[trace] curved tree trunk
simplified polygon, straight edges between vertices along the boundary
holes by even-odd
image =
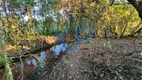
[[[139,15],[139,16],[141,19],[142,22],[142,1],[138,1],[138,2],[135,0],[128,0],[129,3],[132,4],[137,11]],[[139,29],[134,32],[134,34],[137,34],[138,32],[138,34],[142,31],[142,27],[139,28]]]
[[[142,21],[142,1],[135,2],[137,1],[135,0],[128,0],[128,2],[134,6],[134,7],[138,12],[139,16],[141,19]]]

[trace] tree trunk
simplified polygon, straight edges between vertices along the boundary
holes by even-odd
[[[6,73],[5,73],[7,77],[7,80],[13,80],[13,76],[11,70],[9,63],[9,61],[7,55],[5,44],[4,40],[3,39],[3,33],[1,29],[0,31],[0,42],[2,50],[4,61],[5,65]],[[0,26],[1,28],[1,24]]]
[[[135,2],[137,1],[135,0],[128,0],[129,3],[132,4],[137,11],[139,15],[139,16],[141,19],[142,22],[142,1]],[[138,30],[134,32],[134,34],[139,33],[141,32],[142,28],[139,28]]]
[[[142,1],[135,2],[137,1],[135,0],[128,0],[128,2],[134,6],[134,7],[138,12],[139,16],[141,19],[142,21]]]

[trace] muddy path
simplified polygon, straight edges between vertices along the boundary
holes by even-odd
[[[43,69],[38,69],[38,68],[31,72],[31,74],[30,74],[23,79],[26,80],[141,80],[142,78],[142,69],[141,71],[142,65],[142,38],[136,38],[112,39],[107,39],[100,38],[96,39],[93,39],[89,41],[84,41],[79,43],[78,51],[74,52],[67,52],[63,53],[59,56],[54,56],[54,53],[51,53],[46,60],[46,64]],[[75,47],[70,48],[73,50],[74,48]],[[49,57],[50,55],[50,59]]]

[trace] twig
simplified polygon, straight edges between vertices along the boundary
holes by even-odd
[[[130,58],[129,59],[137,61],[142,63],[142,60],[130,57],[126,57],[126,58]]]
[[[142,21],[140,22],[139,23],[134,29],[131,33],[130,36],[133,36],[136,32],[136,31],[142,23]]]
[[[48,72],[46,71],[41,75],[43,76]]]
[[[19,80],[21,76],[21,80],[23,80],[24,73],[23,75],[24,67],[24,65],[22,59],[22,55],[21,57],[20,55],[20,60],[22,67],[22,69],[18,78],[16,79]],[[19,54],[21,55],[21,53]]]
[[[66,69],[69,65],[67,65],[67,66],[63,68],[60,72],[58,78],[57,76],[57,80],[61,80],[59,79],[61,76],[62,71]]]
[[[121,56],[120,58],[126,57],[127,56],[131,56],[135,53],[138,53],[142,51],[137,51],[136,48],[135,42],[137,38],[135,38],[133,42],[134,50],[131,52]]]

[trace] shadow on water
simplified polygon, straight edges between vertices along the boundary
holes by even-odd
[[[39,63],[42,62],[44,62],[49,54],[51,54],[48,52],[52,52],[52,54],[54,54],[58,56],[61,54],[59,53],[66,52],[68,50],[69,46],[68,44],[64,43],[62,43],[62,44],[54,46],[50,49],[44,50],[46,51],[37,52],[33,54],[29,54],[28,57],[22,58],[22,60],[18,59],[14,61],[16,62],[12,63],[12,71],[14,79],[15,80],[21,80],[21,78],[23,78],[29,74],[34,70],[39,67]],[[5,69],[1,69],[0,76],[0,80],[6,80],[5,71]]]
[[[57,32],[56,34],[55,31],[56,33],[56,29],[51,29],[54,31],[52,31],[56,37],[58,37],[59,42],[63,43],[55,46],[54,46],[50,49],[45,50],[38,52],[37,52],[33,54],[29,54],[28,57],[16,60],[13,64],[12,62],[12,71],[14,79],[15,80],[21,80],[21,78],[23,78],[29,74],[34,70],[39,67],[39,63],[42,62],[43,62],[47,59],[49,54],[52,53],[58,56],[63,52],[67,52],[66,51],[70,52],[74,51],[72,52],[77,52],[79,47],[79,42],[81,41],[93,39],[91,38],[94,37],[92,30],[94,25],[91,26],[93,27],[77,27],[73,30],[75,30],[74,33],[75,31],[74,37],[75,39],[73,48],[75,49],[69,49],[73,46],[71,46],[64,42],[66,35],[67,37],[68,32],[70,32],[71,28],[71,27],[64,30],[64,32],[60,33]],[[6,80],[5,75],[5,69],[2,69],[0,73],[0,80]],[[84,34],[84,31],[85,33],[87,29],[87,36],[84,37],[84,35],[83,36],[82,38],[81,34]]]
[[[28,75],[34,70],[39,67],[39,63],[42,62],[44,62],[48,57],[49,59],[48,55],[51,53],[57,55],[55,56],[59,56],[62,52],[67,52],[65,51],[70,52],[77,52],[78,50],[80,40],[81,41],[87,40],[91,38],[89,37],[85,39],[83,39],[79,38],[79,35],[77,31],[79,29],[76,29],[75,34],[75,39],[73,48],[75,49],[70,49],[72,46],[69,45],[63,41],[60,41],[63,43],[58,45],[52,47],[52,48],[45,50],[40,51],[32,54],[30,54],[26,57],[21,59],[21,60],[19,59],[15,60],[13,64],[12,62],[12,71],[14,79],[15,80],[21,80],[21,78],[23,78]],[[2,70],[1,68],[0,75],[0,80],[6,80],[5,71],[4,67]],[[63,38],[66,36],[63,36],[59,39],[64,40]],[[66,35],[66,32],[62,34],[62,35]]]

